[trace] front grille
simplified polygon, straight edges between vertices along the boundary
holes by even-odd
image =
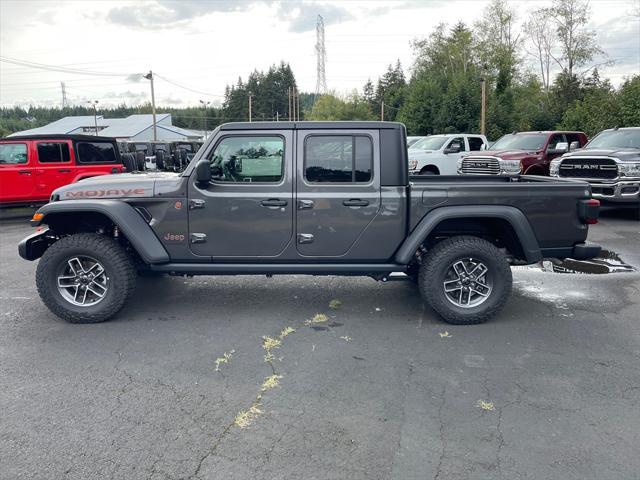
[[[572,157],[562,160],[559,169],[559,177],[603,179],[613,179],[618,177],[618,168],[616,163],[613,159],[605,158],[591,158]]]
[[[489,174],[496,175],[500,173],[500,167],[498,159],[494,157],[467,157],[462,160],[461,171],[464,174]]]

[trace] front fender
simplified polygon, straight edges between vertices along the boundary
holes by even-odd
[[[395,260],[398,264],[407,265],[419,247],[442,220],[466,218],[474,219],[479,218],[497,218],[505,220],[512,226],[522,248],[526,260],[530,263],[534,263],[543,259],[536,237],[532,228],[524,214],[516,208],[510,206],[478,205],[474,206],[460,206],[440,207],[433,210],[423,217],[398,250],[395,256]]]
[[[82,212],[90,212],[102,214],[111,220],[120,230],[145,262],[152,264],[169,262],[170,258],[166,250],[149,225],[132,206],[123,201],[110,199],[101,200],[65,200],[46,204],[37,211],[33,218],[40,218],[31,222],[33,226],[48,224],[47,219],[54,215],[71,215]],[[42,214],[41,218],[38,214]]]

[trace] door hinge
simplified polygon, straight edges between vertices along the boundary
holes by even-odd
[[[299,234],[298,235],[298,243],[302,244],[307,243],[313,243],[314,239],[314,234],[301,233]]]
[[[193,244],[201,243],[205,243],[206,241],[206,234],[202,233],[192,233],[190,236],[190,242]]]
[[[191,199],[188,204],[189,206],[189,210],[199,209],[204,208],[205,204],[205,200],[199,199]]]

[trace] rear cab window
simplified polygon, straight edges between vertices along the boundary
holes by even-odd
[[[0,165],[20,165],[27,164],[28,160],[27,147],[27,143],[0,143]]]
[[[77,159],[79,164],[87,164],[91,165],[96,164],[107,164],[120,163],[116,152],[116,148],[112,143],[106,142],[99,142],[79,141],[76,146],[78,159]]]
[[[311,135],[305,139],[304,158],[304,176],[306,181],[310,183],[367,183],[371,181],[373,172],[373,148],[372,139],[365,135]]]

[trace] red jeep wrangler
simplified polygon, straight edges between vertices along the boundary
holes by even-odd
[[[0,206],[13,206],[34,204],[47,202],[53,190],[65,185],[73,183],[85,178],[124,172],[124,168],[115,139],[104,137],[81,135],[33,135],[29,136],[17,136],[0,139]]]
[[[488,151],[474,152],[458,161],[458,174],[481,174],[512,175],[516,174],[549,176],[549,168],[551,160],[569,151],[581,148],[588,142],[587,136],[581,132],[559,131],[540,131],[536,132],[516,132],[503,136],[492,145]]]

